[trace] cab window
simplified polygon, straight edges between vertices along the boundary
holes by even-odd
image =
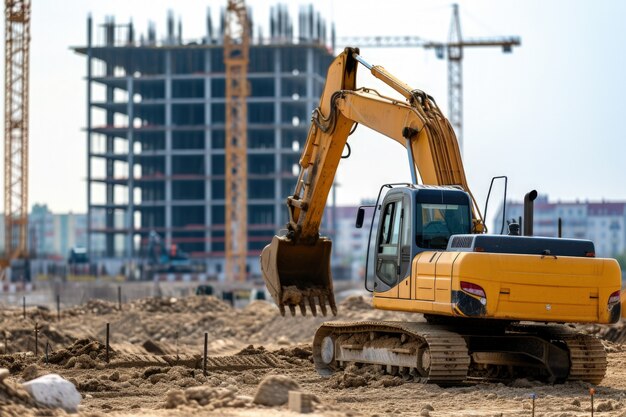
[[[445,249],[451,235],[460,234],[466,234],[471,233],[469,209],[468,205],[456,204],[418,203],[417,206],[416,238],[416,243],[420,248],[429,249]]]

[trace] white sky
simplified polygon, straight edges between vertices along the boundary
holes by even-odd
[[[464,62],[464,162],[470,185],[482,207],[492,175],[509,175],[509,196],[519,199],[533,187],[555,199],[626,199],[626,146],[623,111],[626,94],[626,49],[622,46],[626,35],[626,1],[518,1],[475,0],[460,1],[462,33],[465,37],[519,35],[523,45],[506,55],[496,48],[466,50]],[[92,12],[95,24],[103,23],[105,15],[114,15],[118,24],[133,19],[137,33],[145,33],[148,19],[156,22],[157,36],[164,36],[168,9],[183,20],[183,38],[203,37],[206,7],[212,7],[214,23],[226,1],[149,0],[34,0],[32,15],[31,74],[30,203],[47,203],[53,211],[86,211],[85,98],[86,60],[68,48],[86,44],[86,16]],[[317,0],[315,5],[329,20],[334,19],[338,36],[375,35],[416,35],[435,40],[446,40],[451,10],[449,1],[389,0],[385,2],[365,0]],[[350,140],[354,154],[340,164],[338,203],[350,204],[374,197],[381,183],[410,180],[404,149],[360,126]],[[362,56],[372,64],[380,64],[414,87],[429,91],[447,114],[447,66],[430,51],[414,49],[361,49]],[[247,0],[252,7],[255,23],[267,27],[270,0]],[[361,67],[360,85],[384,89]],[[289,1],[293,21],[296,25],[298,5],[308,3]],[[499,201],[492,200],[492,214]]]

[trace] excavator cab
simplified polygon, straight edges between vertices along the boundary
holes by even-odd
[[[409,274],[411,262],[418,253],[429,250],[445,250],[452,235],[471,233],[472,223],[469,195],[463,191],[454,187],[441,187],[415,185],[408,187],[395,187],[387,193],[381,205],[374,259],[375,291],[385,291],[396,285],[403,278]],[[371,226],[375,223],[376,211]]]

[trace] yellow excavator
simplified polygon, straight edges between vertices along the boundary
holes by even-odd
[[[599,384],[605,374],[607,363],[604,347],[597,338],[578,333],[560,323],[613,323],[620,319],[621,272],[617,260],[596,258],[592,241],[532,236],[532,202],[537,192],[527,194],[523,235],[519,234],[520,225],[513,223],[508,235],[488,234],[479,209],[469,190],[458,145],[453,129],[431,96],[400,81],[382,67],[369,65],[355,48],[346,48],[330,65],[319,106],[313,113],[312,122],[300,161],[301,169],[294,193],[287,198],[289,220],[285,236],[276,236],[261,254],[261,268],[267,288],[284,316],[286,310],[317,313],[337,312],[330,267],[331,241],[319,235],[320,225],[329,192],[347,140],[358,123],[364,125],[405,146],[413,184],[383,184],[374,209],[372,225],[378,223],[377,233],[370,228],[373,276],[368,282],[366,266],[366,288],[373,293],[373,308],[416,313],[416,322],[365,321],[361,322],[326,322],[318,329],[313,342],[313,358],[318,372],[324,376],[340,370],[348,364],[373,364],[388,373],[423,382],[454,384],[471,379],[503,380],[527,376],[553,383],[576,380]],[[356,88],[357,65],[361,64],[405,99],[387,97],[370,88]],[[357,228],[363,224],[364,210],[360,208],[356,218]]]

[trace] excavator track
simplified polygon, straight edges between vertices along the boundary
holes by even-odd
[[[521,377],[532,377],[552,383],[578,381],[599,384],[604,377],[607,366],[607,356],[601,341],[592,336],[578,333],[564,326],[554,325],[512,325],[505,331],[495,332],[473,331],[465,326],[448,326],[423,323],[371,321],[358,322],[325,322],[317,331],[313,342],[313,357],[316,369],[322,375],[329,375],[344,368],[349,364],[372,364],[393,375],[399,375],[419,382],[452,385],[475,379],[509,380]]]
[[[389,373],[424,382],[449,385],[461,383],[466,379],[470,363],[470,359],[464,338],[459,334],[441,327],[420,323],[366,321],[357,323],[343,322],[329,322],[322,325],[316,333],[313,344],[313,356],[316,368],[321,375],[328,375],[344,367],[347,363],[372,364],[380,366]]]
[[[570,353],[570,373],[567,380],[578,380],[595,384],[599,384],[604,377],[607,367],[607,357],[605,349],[600,340],[592,336],[581,334],[574,334],[564,337],[564,340]]]
[[[556,341],[562,343],[568,352],[569,360],[569,370],[566,381],[582,381],[595,384],[599,384],[604,377],[607,369],[607,354],[601,340],[594,336],[583,334],[565,326],[559,325],[519,325],[511,327],[515,331],[519,331],[529,334],[535,334],[544,339]]]

